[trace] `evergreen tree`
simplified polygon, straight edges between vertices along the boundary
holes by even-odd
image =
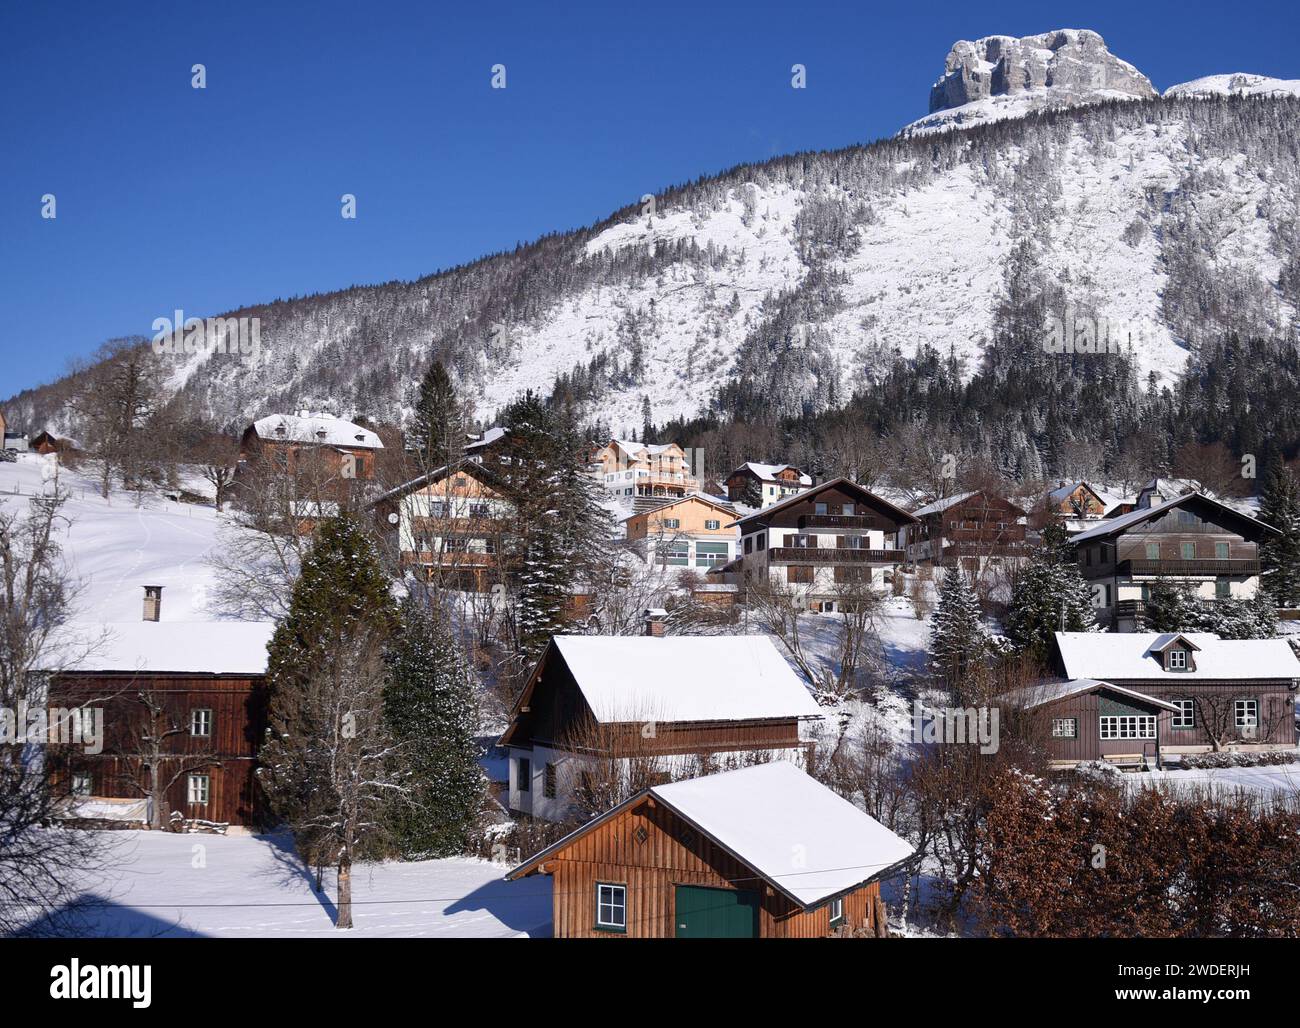
[[[983,623],[978,599],[973,589],[958,567],[949,565],[940,586],[939,602],[931,626],[931,667],[956,694],[971,667],[986,654],[989,642]]]
[[[1142,621],[1147,630],[1157,632],[1195,632],[1207,630],[1205,615],[1200,603],[1185,584],[1164,579],[1159,579],[1150,585],[1143,607]]]
[[[1260,544],[1261,584],[1279,607],[1300,607],[1300,488],[1293,474],[1284,466],[1278,464],[1268,479],[1261,501],[1260,520],[1281,532],[1280,537],[1267,536]]]
[[[1054,652],[1054,633],[1058,631],[1098,631],[1091,588],[1081,575],[1075,555],[1062,525],[1053,520],[1042,532],[1043,545],[1016,575],[1013,584],[1011,605],[1006,624],[1008,636],[1018,651],[1030,653],[1046,663]]]
[[[396,759],[410,792],[388,808],[388,832],[397,850],[407,859],[421,859],[462,853],[481,806],[485,783],[475,740],[478,713],[471,668],[446,613],[431,608],[427,596],[412,594],[402,605],[400,631],[389,653],[389,680],[383,696],[386,722],[398,748]]]
[[[430,365],[420,385],[414,416],[408,432],[408,442],[426,469],[444,467],[463,455],[466,423],[465,409],[457,395],[449,374],[441,361],[436,359]]]

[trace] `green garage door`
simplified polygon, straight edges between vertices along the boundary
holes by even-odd
[[[759,934],[759,905],[757,893],[736,890],[678,885],[675,890],[676,938],[757,938]]]

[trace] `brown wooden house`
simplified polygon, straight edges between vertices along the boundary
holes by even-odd
[[[1081,762],[1104,760],[1122,767],[1154,769],[1162,765],[1161,747],[1170,745],[1172,719],[1180,714],[1180,708],[1172,703],[1129,688],[1091,679],[1077,679],[1034,686],[1025,693],[1025,707],[1040,712],[1051,766],[1055,768],[1069,768]]]
[[[793,465],[780,465],[746,462],[731,472],[725,483],[728,499],[754,507],[767,508],[813,485],[812,477]]]
[[[60,650],[77,656],[52,670],[47,695],[50,708],[62,710],[87,709],[103,731],[98,753],[77,745],[60,746],[50,770],[70,799],[69,816],[114,820],[113,809],[128,810],[128,819],[166,825],[174,811],[187,820],[248,826],[262,815],[260,790],[255,778],[257,754],[267,724],[266,649],[275,625],[261,622],[179,622],[146,620],[138,623],[80,626],[67,636]]]
[[[252,467],[261,464],[295,476],[310,472],[329,479],[368,480],[374,476],[377,454],[385,447],[376,432],[333,415],[302,410],[294,414],[272,414],[257,420],[245,430],[241,438],[238,473],[246,475]]]
[[[886,935],[886,919],[878,884],[914,853],[907,842],[787,761],[774,761],[719,774],[646,789],[531,858],[506,876],[509,881],[541,873],[553,878],[553,931],[559,938],[817,938],[840,930]]]
[[[918,523],[904,527],[903,533],[904,547],[908,563],[928,563],[938,566],[957,565],[972,574],[980,573],[989,562],[1017,559],[1025,555],[1026,511],[1004,497],[982,490],[964,492],[937,500],[912,511]]]

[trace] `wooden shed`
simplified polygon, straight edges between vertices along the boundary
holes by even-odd
[[[651,788],[618,805],[507,874],[508,881],[543,873],[553,878],[553,925],[555,937],[712,938],[725,937],[822,938],[842,927],[883,936],[886,921],[878,884],[915,852],[907,842],[788,762],[776,761],[719,774]]]
[[[1048,722],[1047,745],[1051,765],[1056,768],[1069,768],[1081,762],[1103,760],[1122,766],[1153,769],[1161,766],[1161,747],[1169,744],[1172,720],[1181,711],[1173,703],[1130,689],[1094,679],[1077,679],[1038,685],[1028,691],[1026,706],[1039,711]]]

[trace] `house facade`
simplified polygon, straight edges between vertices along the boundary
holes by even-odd
[[[981,573],[989,563],[1015,560],[1025,556],[1026,512],[1003,497],[981,490],[961,493],[932,502],[911,512],[918,522],[904,527],[902,533],[903,545],[908,563],[927,563],[939,566],[955,565],[972,574]]]
[[[616,794],[633,779],[674,780],[712,768],[742,765],[760,759],[803,760],[806,747],[800,724],[821,717],[821,710],[768,638],[759,636],[616,637],[556,635],[552,638],[518,699],[500,744],[509,754],[509,808],[515,812],[553,821],[567,820],[605,792]],[[652,619],[651,631],[663,627]]]
[[[1171,725],[1182,709],[1173,703],[1132,689],[1093,679],[1076,679],[1033,687],[1026,695],[1026,706],[1041,715],[1050,765],[1055,769],[1068,769],[1082,762],[1103,760],[1121,767],[1144,770],[1157,769],[1162,765],[1162,748],[1172,745]]]
[[[244,431],[241,441],[237,474],[246,474],[257,464],[291,475],[301,475],[311,471],[328,480],[368,480],[374,477],[376,457],[384,445],[375,432],[328,413],[318,413],[302,410],[294,414],[272,414],[257,420]]]
[[[776,465],[747,462],[730,473],[725,483],[727,497],[731,500],[752,507],[765,508],[773,505],[812,486],[812,477],[792,465]]]
[[[543,874],[553,878],[553,930],[557,938],[819,938],[841,930],[880,936],[887,934],[887,919],[878,884],[913,854],[911,845],[788,762],[778,761],[685,781],[651,787],[621,803],[508,873],[507,881]]]
[[[258,751],[267,726],[266,649],[276,626],[269,622],[182,622],[146,620],[138,623],[104,625],[85,628],[68,648],[79,650],[75,661],[52,672],[47,689],[48,705],[56,709],[85,711],[103,730],[98,753],[78,745],[64,746],[51,758],[50,772],[68,798],[68,816],[97,820],[121,820],[166,825],[175,814],[186,820],[246,827],[259,821],[265,812],[256,773]],[[82,647],[79,640],[94,635],[94,644]]]
[[[883,587],[886,572],[906,560],[901,541],[903,530],[918,521],[913,515],[843,478],[810,488],[738,521],[742,581],[750,586],[764,582],[791,590],[800,606],[830,612],[838,609],[855,584]]]
[[[693,568],[702,573],[714,567],[730,563],[736,554],[735,510],[702,495],[692,494],[634,514],[624,519],[625,537],[638,553],[643,553],[647,563],[671,569]]]
[[[1286,639],[1224,640],[1209,633],[1056,633],[1058,668],[1067,680],[1091,680],[1172,705],[1168,721],[1152,722],[1150,711],[1140,714],[1149,720],[1111,722],[1117,738],[1165,756],[1223,750],[1255,751],[1292,748],[1296,745],[1295,702],[1300,683],[1300,664]],[[1103,725],[1098,726],[1097,742],[1103,740]],[[1079,731],[1092,730],[1080,722]]]
[[[1222,598],[1250,598],[1256,593],[1260,575],[1259,542],[1277,530],[1201,493],[1181,494],[1150,506],[1140,506],[1129,513],[1104,520],[1072,538],[1083,576],[1092,585],[1099,622],[1115,631],[1129,632],[1138,630],[1152,586],[1161,581],[1177,583],[1207,603]]]
[[[613,439],[595,451],[591,461],[591,473],[608,495],[627,498],[646,497],[679,498],[699,489],[699,482],[692,474],[685,450],[675,443],[663,444],[646,444],[625,440]]]

